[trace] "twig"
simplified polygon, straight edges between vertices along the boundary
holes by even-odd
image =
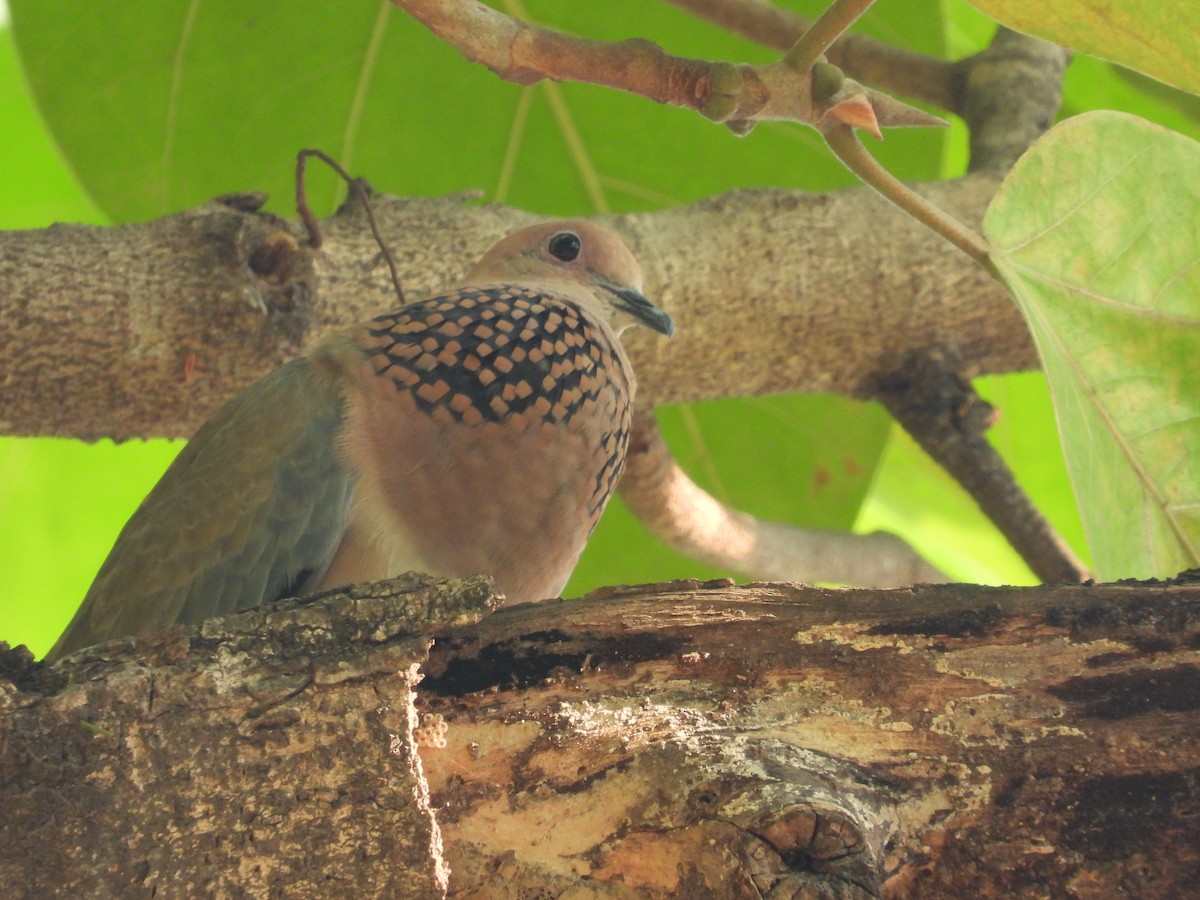
[[[880,89],[917,99],[953,113],[961,112],[961,67],[938,58],[896,47],[861,34],[842,34],[826,50],[827,59],[856,80]],[[667,0],[675,5],[762,45],[782,52],[791,48],[812,25],[812,21],[766,0]]]
[[[831,4],[812,26],[806,30],[784,57],[783,62],[798,72],[808,73],[825,52],[872,4],[875,0],[835,0]]]
[[[945,238],[994,274],[985,239],[949,214],[922,198],[901,182],[877,162],[863,146],[851,128],[843,123],[824,130],[825,140],[841,161],[865,182],[898,206]]]
[[[1086,567],[1040,513],[1014,479],[1014,475],[984,436],[995,418],[995,412],[956,371],[948,359],[933,353],[910,361],[897,373],[884,379],[877,396],[899,422],[935,460],[962,485],[1040,579],[1048,583],[1082,582],[1091,576]]]
[[[659,539],[679,552],[719,567],[732,569],[758,579],[832,583],[882,587],[947,581],[947,577],[928,564],[899,537],[884,533],[865,535],[810,530],[780,523],[763,521],[722,504],[689,479],[673,458],[651,413],[641,411],[635,418],[626,468],[618,489],[626,505]]]
[[[306,163],[309,157],[316,157],[329,166],[345,181],[364,210],[372,234],[378,245],[389,270],[393,286],[400,303],[404,304],[404,293],[393,255],[379,232],[369,199],[369,188],[362,179],[355,179],[346,172],[342,166],[322,151],[315,149],[303,149],[298,152],[295,178],[297,211],[305,226],[313,249],[319,249],[323,240],[318,222],[307,199],[305,184]]]
[[[730,124],[743,134],[755,121],[778,119],[814,124],[825,111],[814,109],[808,77],[782,64],[755,66],[675,57],[651,42],[639,39],[610,43],[588,40],[525,23],[484,5],[463,0],[391,0],[470,60],[483,64],[503,79],[527,85],[546,78],[599,84],[637,94],[657,102],[693,109],[713,121]],[[880,126],[939,124],[939,119],[894,100],[887,110],[876,110]]]

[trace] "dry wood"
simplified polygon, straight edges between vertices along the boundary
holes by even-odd
[[[0,654],[0,799],[0,880],[6,897],[382,896],[424,898],[442,895],[446,873],[415,746],[412,689],[429,644],[426,634],[441,625],[477,616],[496,602],[492,582],[481,578],[457,583],[453,591],[435,579],[404,577],[211,620],[190,636],[172,628],[136,645],[126,640],[80,652],[52,670],[33,664],[19,650]]]
[[[212,621],[196,636],[84,652],[49,671],[6,663],[18,686],[7,691],[0,726],[6,817],[0,829],[0,876],[35,896],[91,887],[183,893],[190,889],[317,896],[319,884],[368,894],[401,884],[411,897],[437,893],[438,859],[449,866],[451,894],[466,897],[741,897],[1186,896],[1200,871],[1200,589],[1188,583],[1002,588],[944,585],[886,592],[722,583],[630,588],[573,602],[517,607],[439,634],[417,690],[417,710],[444,719],[446,747],[422,749],[424,779],[399,787],[413,772],[406,693],[417,633],[456,615],[452,599],[407,618],[375,591]],[[486,583],[476,582],[467,609],[487,604]],[[421,811],[426,782],[440,837]]]

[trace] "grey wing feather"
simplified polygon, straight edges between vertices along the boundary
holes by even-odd
[[[338,457],[337,444],[343,421],[343,402],[330,377],[303,358],[282,367],[239,394],[201,427],[127,523],[70,625],[47,657],[56,658],[85,646],[122,636],[143,634],[171,623],[194,624],[211,617],[312,590],[328,567],[344,533],[355,477]]]

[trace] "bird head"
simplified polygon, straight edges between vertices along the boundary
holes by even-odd
[[[505,281],[562,285],[572,297],[587,296],[619,333],[630,323],[621,321],[622,314],[669,337],[674,334],[674,323],[670,316],[643,295],[641,270],[636,260],[618,235],[604,227],[583,220],[568,220],[544,223],[516,231],[498,242],[471,271],[468,280],[473,283]]]

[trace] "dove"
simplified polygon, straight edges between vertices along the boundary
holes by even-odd
[[[483,256],[459,285],[327,338],[235,396],[200,427],[126,524],[71,622],[46,658],[52,661],[85,646],[256,607],[265,602],[415,570],[447,578],[486,573],[495,579],[509,602],[535,601],[560,595],[621,474],[629,438],[636,380],[619,335],[633,323],[672,336],[672,318],[643,295],[640,266],[616,233],[593,223],[570,220],[535,225],[506,236]]]

